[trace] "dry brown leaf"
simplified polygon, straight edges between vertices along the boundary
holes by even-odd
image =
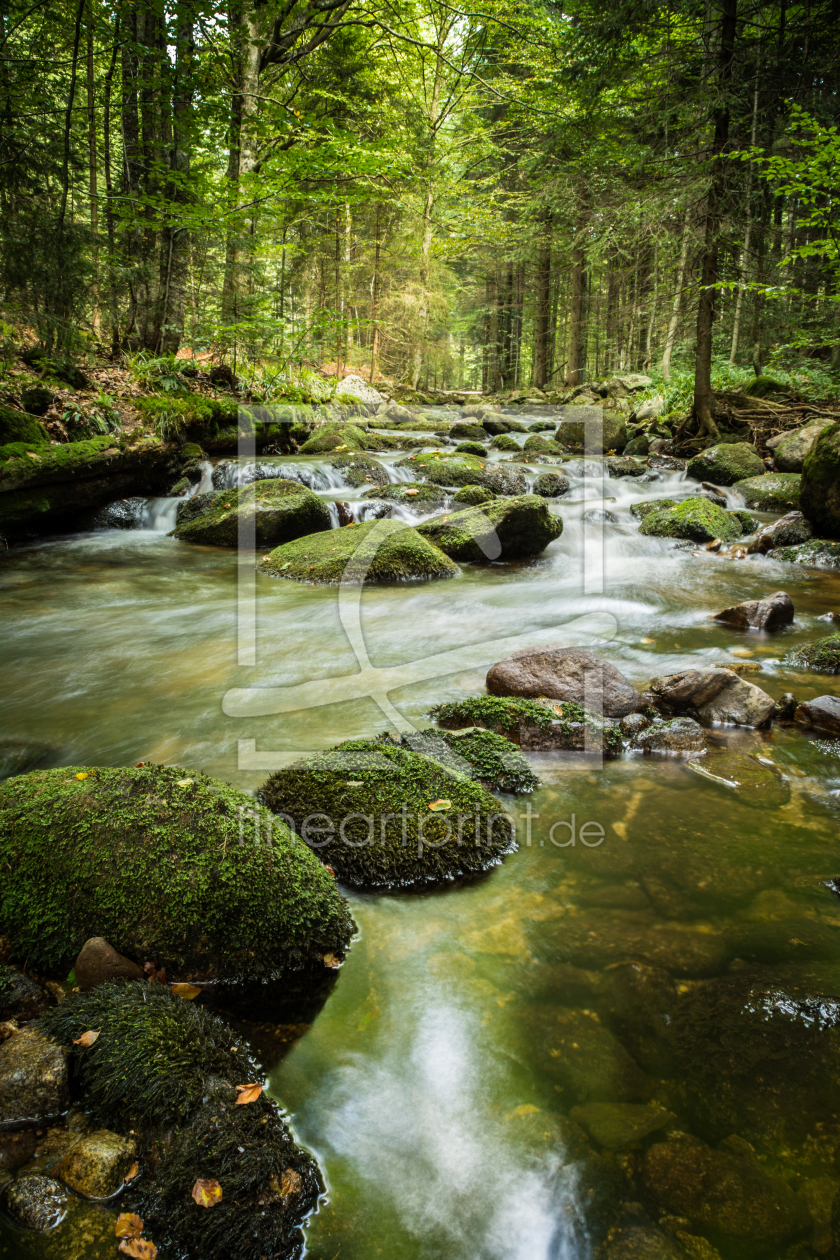
[[[201,994],[201,989],[194,985],[187,983],[174,983],[172,986],[172,991],[174,995],[180,997],[185,1000],[193,1000]]]
[[[138,1238],[142,1233],[144,1226],[142,1219],[136,1214],[124,1212],[119,1214],[115,1223],[115,1235],[120,1238]]]
[[[236,1101],[237,1105],[244,1105],[249,1104],[258,1100],[264,1088],[262,1084],[254,1083],[253,1084],[241,1085],[236,1087],[239,1092]]]
[[[282,1175],[280,1185],[280,1191],[283,1196],[286,1197],[299,1193],[302,1187],[302,1179],[299,1173],[292,1169],[286,1169]]]
[[[222,1187],[216,1179],[198,1179],[195,1183],[192,1190],[192,1197],[199,1206],[210,1208],[220,1201],[222,1197]]]
[[[333,953],[326,953],[323,957],[324,964],[327,968],[334,969],[340,967],[340,962]]]
[[[138,1176],[139,1170],[139,1165],[135,1161],[124,1178],[125,1183],[128,1183]]]
[[[73,1044],[76,1044],[88,1049],[99,1037],[101,1033],[97,1030],[88,1030],[79,1038],[73,1040]]]
[[[134,1260],[155,1260],[158,1251],[154,1244],[141,1238],[124,1238],[118,1248],[119,1252],[130,1257]]]

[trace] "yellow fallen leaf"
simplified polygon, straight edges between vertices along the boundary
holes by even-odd
[[[282,1175],[280,1183],[280,1192],[285,1197],[299,1193],[302,1186],[302,1179],[299,1173],[292,1169],[286,1169]]]
[[[123,1182],[128,1183],[138,1176],[139,1170],[139,1165],[135,1162],[134,1162],[125,1177]]]
[[[438,812],[450,809],[452,805],[451,801],[447,799],[439,799],[429,804],[429,808],[431,811]]]
[[[120,1238],[138,1238],[142,1233],[144,1227],[142,1219],[136,1214],[124,1212],[119,1215],[115,1223],[115,1235]]]
[[[236,1100],[237,1105],[246,1105],[258,1100],[264,1088],[262,1084],[254,1083],[245,1085],[237,1086],[238,1096]]]
[[[195,1183],[192,1190],[192,1196],[197,1205],[207,1208],[212,1207],[222,1199],[222,1187],[216,1179],[198,1179]]]
[[[79,1038],[73,1040],[73,1044],[76,1044],[88,1049],[100,1036],[100,1031],[88,1030]]]
[[[174,995],[188,1001],[193,1000],[201,993],[201,989],[194,985],[187,983],[176,983],[172,985],[172,991]]]
[[[323,961],[325,966],[332,969],[340,967],[340,960],[332,953],[326,953],[323,957]]]
[[[130,1257],[134,1260],[155,1260],[158,1251],[154,1244],[141,1238],[124,1238],[118,1248],[119,1252]]]
[[[190,778],[176,781],[176,785],[180,787],[185,787],[193,784],[194,780]]]
[[[83,780],[90,776],[89,775],[88,772],[80,772],[75,775],[77,780]]]

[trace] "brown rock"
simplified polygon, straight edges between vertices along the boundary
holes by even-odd
[[[840,699],[834,696],[822,696],[800,704],[793,714],[794,720],[797,724],[835,735],[840,734]]]
[[[711,618],[741,629],[750,629],[769,630],[791,624],[794,619],[794,608],[792,600],[786,592],[778,591],[762,600],[747,601],[735,606],[725,609]]]
[[[3,1209],[18,1223],[34,1231],[44,1233],[56,1228],[64,1218],[67,1208],[67,1196],[62,1186],[52,1178],[36,1175],[17,1178],[4,1188],[2,1199]]]
[[[143,972],[139,965],[119,954],[104,938],[97,937],[86,940],[75,962],[75,976],[77,985],[82,992],[86,992],[103,983],[123,978],[129,980],[143,979]]]
[[[22,972],[10,967],[4,970],[0,992],[0,1021],[14,1020],[20,1025],[35,1018],[49,1008],[50,1001],[38,983]]]
[[[744,726],[758,728],[768,721],[775,709],[775,701],[760,688],[739,678],[734,672],[724,667],[685,670],[672,675],[654,679],[649,686],[657,705],[668,714],[686,714],[695,718],[705,725],[720,724]]]
[[[0,1182],[35,1155],[37,1144],[34,1128],[19,1131],[0,1133]]]
[[[542,646],[519,651],[492,666],[485,679],[488,690],[493,695],[535,697],[544,696],[554,699],[575,702],[590,711],[604,716],[620,718],[643,707],[643,697],[616,668],[593,653],[581,648]]]
[[[108,1130],[98,1130],[76,1142],[62,1159],[56,1171],[58,1177],[71,1189],[88,1199],[107,1199],[117,1193],[124,1183],[124,1179],[135,1159],[136,1147],[134,1142]]]
[[[0,1045],[0,1125],[23,1121],[38,1122],[60,1114],[66,1109],[68,1098],[67,1066],[64,1052],[33,1028],[25,1028]]]

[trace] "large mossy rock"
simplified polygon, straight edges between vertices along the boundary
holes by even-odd
[[[688,477],[702,481],[709,481],[716,485],[729,486],[745,479],[761,476],[764,472],[764,466],[754,447],[744,442],[716,444],[701,452],[689,461],[686,472]]]
[[[815,532],[829,538],[840,538],[840,422],[822,432],[803,461],[800,500],[802,513],[811,522]]]
[[[0,405],[0,448],[19,443],[36,447],[50,445],[49,435],[41,422],[35,416]],[[4,454],[0,449],[0,460]]]
[[[322,963],[325,954],[342,955],[354,930],[347,906],[322,868],[279,820],[273,818],[249,796],[210,776],[178,768],[151,765],[138,768],[63,768],[32,772],[0,783],[0,862],[5,873],[0,890],[0,933],[12,940],[13,956],[37,968],[69,967],[89,937],[103,936],[120,952],[139,962],[154,961],[174,977],[211,980],[268,980]]]
[[[315,1159],[296,1144],[282,1111],[265,1093],[246,1105],[237,1105],[237,1085],[264,1081],[264,1071],[252,1058],[239,1033],[203,1008],[174,995],[167,984],[117,983],[102,985],[90,993],[70,997],[43,1019],[42,1031],[73,1057],[73,1101],[100,1125],[134,1139],[143,1174],[123,1190],[119,1209],[139,1214],[149,1235],[172,1256],[193,1256],[208,1260],[296,1259],[302,1251],[302,1226],[324,1188]],[[191,1194],[197,1180],[219,1181],[222,1197],[208,1208],[196,1204]],[[91,1028],[100,1034],[89,1048],[73,1044]]]
[[[532,435],[527,438],[524,444],[523,450],[528,455],[560,455],[566,453],[566,448],[562,446],[554,440],[537,435]]]
[[[546,500],[534,494],[519,497],[498,499],[489,504],[453,512],[420,525],[417,531],[454,560],[481,563],[486,563],[498,559],[512,559],[537,555],[562,534],[563,524],[561,518],[550,514]]]
[[[228,547],[244,546],[261,548],[274,547],[302,536],[331,529],[332,522],[328,506],[318,495],[297,481],[282,479],[255,481],[244,487],[221,490],[212,495],[201,496],[200,510],[194,514],[182,513],[179,517],[173,535],[179,540],[201,544]]]
[[[661,499],[633,503],[630,507],[631,514],[638,519],[642,520],[648,515],[652,513],[666,510],[678,506],[677,500],[669,499]]]
[[[454,577],[460,572],[454,562],[413,528],[399,521],[386,519],[349,525],[333,531],[309,535],[278,547],[257,563],[258,570],[271,576],[319,584],[360,583],[388,583]]]
[[[344,483],[349,486],[356,488],[366,485],[383,486],[388,485],[390,481],[386,468],[379,462],[371,458],[360,455],[344,455],[330,461],[330,467],[341,473]]]
[[[421,453],[401,460],[397,466],[410,469],[417,479],[448,487],[459,487],[471,484],[481,485],[503,495],[524,494],[527,488],[525,478],[520,472],[508,469],[471,455],[461,454],[456,456],[439,451]]]
[[[752,477],[736,482],[733,488],[742,494],[747,508],[761,511],[787,513],[800,508],[800,475],[795,473],[769,473],[764,475]]]
[[[469,484],[456,491],[452,497],[454,503],[472,506],[478,506],[492,502],[497,497],[493,491],[485,487]]]
[[[777,444],[773,453],[775,466],[780,472],[802,473],[804,461],[825,429],[832,427],[832,421],[826,419],[809,424],[787,435]]]
[[[418,513],[433,511],[444,504],[449,496],[446,490],[440,487],[423,483],[391,483],[386,485],[378,486],[363,493],[362,498],[368,500],[374,500],[403,505]],[[491,498],[495,497],[491,492],[481,491]]]
[[[798,564],[808,567],[831,569],[840,568],[840,542],[820,539],[814,539],[798,545],[780,546],[772,552],[772,560]]]
[[[299,446],[299,454],[318,454],[345,450],[360,451],[379,448],[381,440],[367,433],[358,426],[342,422],[331,421],[320,425],[307,440]]]
[[[683,539],[695,542],[708,542],[718,538],[725,542],[731,542],[741,536],[743,531],[741,523],[734,515],[703,497],[692,497],[675,506],[647,512],[641,521],[640,533],[646,536]]]
[[[449,430],[449,434],[452,438],[460,440],[467,440],[477,442],[483,442],[487,436],[485,429],[477,422],[474,423],[462,421],[458,421],[453,424]]]
[[[829,674],[840,674],[840,633],[835,633],[811,644],[807,644],[792,651],[785,657],[784,664],[805,668],[813,672]]]
[[[564,420],[557,429],[555,436],[558,443],[575,451],[591,454],[601,454],[612,451],[619,452],[623,450],[627,441],[626,417],[618,413],[592,408],[591,413],[580,419]]]
[[[483,786],[460,773],[392,742],[349,741],[328,752],[312,755],[272,775],[258,792],[259,800],[274,812],[294,821],[296,829],[345,883],[362,886],[399,886],[452,878],[460,874],[485,870],[494,864],[512,847],[515,831],[502,806]]]

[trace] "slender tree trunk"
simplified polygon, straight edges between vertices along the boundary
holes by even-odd
[[[234,67],[234,89],[231,95],[227,173],[227,231],[222,298],[222,315],[225,323],[234,324],[243,316],[243,302],[249,286],[251,254],[254,242],[254,216],[245,211],[242,184],[244,179],[256,171],[258,163],[253,122],[258,108],[260,51],[257,11],[243,5],[241,0],[231,0],[227,18],[232,32]]]
[[[100,335],[98,256],[98,197],[97,174],[96,121],[94,83],[94,23],[93,0],[89,0],[88,7],[86,38],[86,74],[88,133],[89,196],[90,208],[91,258],[93,277],[91,292],[92,307],[91,322],[96,337]]]
[[[341,380],[342,361],[342,334],[341,297],[341,235],[340,212],[337,208],[335,212],[335,222],[334,263],[336,327],[336,378],[337,382]]]
[[[550,218],[546,212],[540,242],[537,263],[536,305],[534,323],[534,350],[533,385],[537,388],[544,389],[547,383],[548,367],[548,342],[550,318],[552,231]]]
[[[65,223],[70,181],[70,162],[73,110],[77,83],[79,50],[83,14],[86,0],[79,0],[75,22],[70,84],[65,115],[63,153],[61,176],[61,194],[56,229],[57,284],[53,309],[58,316],[63,319],[67,317],[70,307],[70,298],[66,274]]]
[[[370,381],[372,386],[376,378],[380,331],[378,317],[381,247],[381,203],[377,202],[376,209],[374,265],[372,285],[372,294],[371,313],[372,335]]]
[[[516,266],[515,281],[514,308],[514,317],[512,337],[513,363],[513,387],[518,388],[521,383],[521,358],[523,331],[524,313],[525,268],[521,263]]]
[[[739,268],[739,284],[735,307],[730,355],[730,364],[735,366],[739,340],[745,281],[749,264],[752,226],[752,196],[754,173],[754,166],[750,162],[746,196],[746,207],[747,221]],[[759,95],[758,76],[754,90],[751,135],[751,144],[754,149],[756,144]]]
[[[116,279],[116,248],[111,157],[111,109],[112,87],[119,47],[120,27],[120,19],[118,14],[115,22],[113,47],[111,61],[105,76],[104,87],[103,120],[103,162],[105,185],[105,216],[108,245],[108,300],[112,356],[118,352],[120,341],[117,286]]]
[[[686,211],[682,235],[672,308],[668,326],[661,364],[661,371],[664,382],[670,381],[670,363],[679,323],[681,303],[687,265],[690,231],[690,212]]]
[[[587,275],[586,268],[586,256],[584,246],[584,235],[586,223],[585,211],[579,217],[578,228],[572,253],[572,288],[570,310],[570,321],[566,375],[566,385],[576,386],[582,383],[585,375]]]
[[[171,147],[168,157],[170,176],[166,186],[167,219],[162,232],[160,293],[161,299],[157,322],[155,342],[160,352],[176,354],[183,336],[190,247],[190,235],[182,216],[190,200],[189,181],[191,160],[193,91],[192,86],[192,67],[195,53],[193,0],[179,0],[176,15],[175,81],[173,90]]]

